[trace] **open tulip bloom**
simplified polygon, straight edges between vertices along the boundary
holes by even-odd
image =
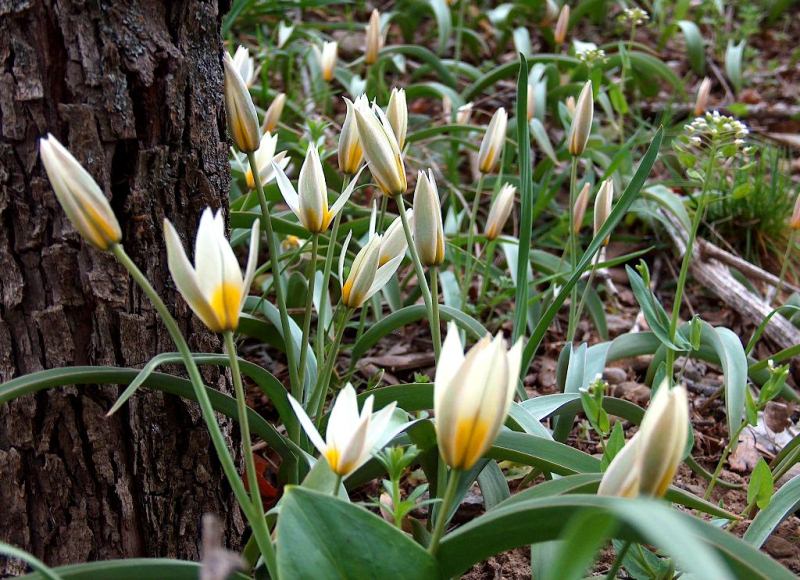
[[[262,187],[271,182],[275,176],[274,166],[278,166],[281,170],[285,169],[289,162],[286,151],[275,153],[277,147],[278,137],[266,131],[261,138],[259,147],[254,154]],[[248,168],[245,173],[247,187],[251,189],[255,188],[255,183],[252,168]],[[246,162],[246,157],[240,163]]]
[[[273,164],[276,176],[276,180],[284,200],[305,228],[312,233],[320,233],[326,231],[329,225],[337,213],[342,209],[352,193],[358,178],[358,174],[329,209],[327,187],[319,155],[314,145],[309,145],[304,163],[301,168],[298,180],[298,186],[299,192],[294,188],[281,167]]]
[[[238,325],[240,313],[256,270],[259,240],[259,219],[255,220],[251,230],[248,260],[244,276],[229,242],[225,236],[225,225],[221,210],[214,214],[210,208],[206,208],[202,215],[197,232],[195,247],[195,267],[189,261],[177,232],[169,220],[163,220],[169,269],[178,290],[194,312],[209,329],[215,332],[235,331]]]
[[[349,382],[339,393],[331,410],[324,440],[299,402],[290,395],[289,401],[301,425],[313,444],[324,458],[333,472],[341,478],[345,478],[364,464],[371,456],[373,452],[378,450],[394,435],[388,432],[389,422],[396,406],[396,401],[374,414],[372,412],[374,399],[372,395],[367,398],[359,415],[356,392]]]
[[[509,351],[500,333],[493,339],[488,334],[473,346],[465,356],[456,325],[451,321],[436,369],[434,395],[434,408],[438,446],[444,460],[452,469],[469,470],[491,446],[504,422],[514,395],[521,365],[522,341],[518,340]]]

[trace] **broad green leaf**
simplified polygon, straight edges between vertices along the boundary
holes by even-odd
[[[425,63],[431,66],[436,72],[439,80],[449,87],[456,88],[456,80],[448,69],[434,53],[427,49],[421,46],[411,45],[392,45],[383,48],[380,52],[380,57],[391,55],[401,54]]]
[[[132,559],[109,560],[61,566],[54,569],[59,578],[73,580],[198,580],[201,568],[200,563],[164,558],[130,558]],[[33,573],[20,578],[26,580],[33,580],[47,578],[40,573]],[[228,576],[229,580],[244,580],[249,577],[237,572]]]
[[[449,6],[446,0],[428,0],[430,6],[434,14],[437,23],[438,39],[438,47],[437,52],[441,54],[445,50],[448,41],[452,34],[452,19]]]
[[[781,580],[795,577],[790,572],[771,559],[729,533],[691,516],[671,509],[658,501],[646,499],[630,499],[577,495],[558,497],[547,497],[502,505],[448,534],[441,543],[437,557],[443,575],[448,577],[460,574],[474,564],[494,554],[521,546],[560,538],[572,517],[588,510],[606,513],[620,524],[617,537],[635,542],[653,544],[675,560],[680,569],[701,578],[727,579],[736,577]]]
[[[756,505],[759,509],[763,509],[767,507],[773,494],[774,484],[772,474],[764,458],[760,457],[751,475],[750,481],[748,485],[747,500],[748,504]]]
[[[483,469],[477,477],[477,481],[480,487],[482,496],[484,501],[484,507],[487,511],[492,509],[510,497],[510,491],[503,472],[495,461],[488,461]]]
[[[0,542],[0,554],[7,558],[21,560],[38,572],[41,577],[51,580],[60,580],[63,578],[60,574],[49,567],[40,560],[31,554],[21,549],[1,541]]]
[[[545,471],[562,475],[587,472],[600,472],[599,460],[585,453],[564,444],[531,434],[505,430],[500,432],[492,447],[486,456],[498,460],[508,460],[523,464],[537,467]]]
[[[680,20],[676,23],[680,28],[685,38],[689,63],[695,73],[701,76],[705,74],[705,49],[702,35],[699,28],[694,22],[686,20]]]
[[[746,42],[745,39],[738,43],[734,43],[733,40],[729,40],[726,50],[725,57],[725,68],[726,74],[733,85],[736,93],[740,92],[743,86],[744,81],[743,74],[743,59]]]
[[[611,515],[603,511],[583,510],[573,515],[564,530],[551,566],[545,578],[551,580],[578,580],[584,578],[588,570],[596,558],[598,552],[605,542],[616,530],[618,523]]]
[[[761,547],[768,537],[783,520],[800,508],[800,474],[782,486],[774,495],[768,506],[757,514],[743,536],[743,540],[755,548]]]
[[[346,579],[351,578],[404,578],[412,571],[415,578],[435,580],[440,577],[436,562],[423,548],[404,533],[374,514],[361,507],[315,491],[295,486],[286,487],[276,531],[277,539],[277,559],[279,574],[284,578]]]

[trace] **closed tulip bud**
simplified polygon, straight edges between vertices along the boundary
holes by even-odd
[[[284,21],[280,21],[278,28],[278,39],[277,44],[278,48],[282,48],[286,43],[291,36],[294,30],[294,26],[286,24]]]
[[[711,87],[711,80],[706,76],[700,84],[697,92],[694,111],[694,115],[697,117],[701,116],[705,113],[708,103]]]
[[[169,270],[178,290],[193,311],[208,328],[214,332],[235,331],[238,325],[241,310],[254,276],[257,263],[259,235],[259,220],[254,221],[251,231],[248,260],[244,276],[224,231],[225,227],[221,211],[215,214],[208,207],[203,213],[198,227],[195,248],[195,267],[189,261],[177,232],[168,219],[163,220]]]
[[[414,211],[414,242],[422,264],[428,266],[439,266],[444,260],[444,233],[441,212],[441,204],[432,170],[429,169],[427,174],[419,170],[413,203]]]
[[[333,472],[344,479],[360,467],[394,435],[388,425],[396,405],[395,401],[373,415],[374,396],[370,395],[365,402],[359,415],[356,392],[349,382],[337,396],[331,411],[324,440],[299,402],[289,395],[289,401],[299,421],[310,440],[326,461]]]
[[[561,9],[556,24],[554,32],[554,39],[556,44],[560,45],[565,42],[569,25],[570,13],[570,6],[565,4]]]
[[[594,235],[596,236],[610,215],[613,203],[614,191],[613,181],[607,178],[602,184],[595,200],[594,213]],[[605,246],[608,244],[610,237],[606,237],[603,242]]]
[[[39,142],[40,155],[52,187],[61,206],[75,229],[90,243],[97,248],[105,251],[121,240],[121,229],[114,213],[107,199],[97,183],[68,150],[52,135],[49,134]]]
[[[512,211],[516,189],[515,187],[509,184],[504,184],[493,203],[488,216],[485,229],[485,235],[488,240],[494,240],[499,236]]]
[[[284,151],[275,154],[278,138],[267,132],[262,136],[259,147],[254,154],[259,176],[262,186],[266,185],[274,179],[275,175],[273,163],[282,169],[288,165],[289,159]],[[246,183],[248,188],[253,189],[255,186],[255,182],[252,167],[249,167],[245,174]]]
[[[393,129],[386,116],[380,108],[374,105],[371,110],[366,100],[356,101],[354,105],[355,117],[362,148],[369,165],[371,174],[383,192],[390,196],[401,195],[406,192],[407,184],[405,169],[399,145]]]
[[[226,52],[223,59],[224,71],[224,98],[229,130],[235,145],[242,152],[249,153],[258,150],[260,139],[259,123],[255,107],[247,87],[230,55]]]
[[[282,93],[278,93],[266,111],[262,128],[263,132],[272,132],[277,128],[283,111],[286,100],[286,94],[281,92]]]
[[[373,64],[377,61],[379,53],[383,45],[383,37],[381,29],[380,14],[377,10],[373,10],[367,26],[365,54],[365,63],[369,65]]]
[[[329,83],[333,78],[337,59],[338,47],[337,42],[332,41],[330,42],[324,42],[321,50],[315,44],[312,48],[324,80]]]
[[[569,96],[565,101],[565,105],[570,115],[574,116],[576,109],[576,105],[575,100],[573,96]]]
[[[328,200],[327,187],[320,158],[315,145],[309,145],[305,159],[300,171],[298,182],[298,191],[294,188],[281,167],[273,164],[278,185],[284,200],[303,226],[311,233],[321,233],[327,230],[330,223],[338,212],[343,208],[353,191],[357,178],[352,181],[332,206],[328,208]]]
[[[542,24],[548,24],[557,18],[559,14],[559,8],[554,0],[546,0],[545,7],[545,11],[544,18]]]
[[[344,98],[347,109],[346,115],[339,138],[338,151],[338,161],[340,170],[345,174],[352,175],[356,173],[362,164],[364,156],[355,116],[354,104],[349,99]],[[361,94],[356,100],[356,103],[363,102],[363,105],[368,108],[368,103],[365,95]]]
[[[400,89],[394,88],[391,93],[386,112],[386,116],[393,130],[401,152],[404,146],[407,132],[407,125],[408,115],[405,92],[404,89]]]
[[[588,205],[590,189],[591,189],[590,185],[587,181],[582,188],[578,196],[577,196],[573,210],[573,220],[574,232],[577,234],[581,230],[586,210]]]
[[[682,460],[688,437],[689,421],[687,392],[684,386],[677,386],[670,390],[665,381],[659,388],[643,418],[639,432],[630,440],[616,456],[604,474],[598,491],[598,495],[610,495],[626,497],[634,497],[638,495],[661,497],[665,494]]]
[[[500,107],[494,114],[488,126],[483,138],[478,155],[478,167],[480,172],[485,174],[494,171],[500,160],[505,140],[507,125],[507,114],[504,108]]]
[[[458,108],[456,115],[456,123],[460,125],[465,125],[469,124],[471,117],[473,106],[471,102],[465,104]]]
[[[342,283],[342,303],[350,309],[360,308],[367,300],[384,286],[395,273],[403,258],[402,254],[396,256],[380,266],[380,259],[382,240],[382,235],[372,235],[366,245],[359,251],[354,260],[347,278],[344,277],[344,263],[352,232],[349,232],[344,244],[339,263],[339,278]]]
[[[404,256],[408,246],[407,240],[402,223],[402,219],[398,215],[393,221],[382,237],[379,260],[379,266],[382,266],[398,256]],[[413,211],[407,208],[406,213],[407,218],[413,227]]]
[[[469,470],[492,445],[505,419],[514,394],[521,365],[522,341],[518,341],[510,350],[506,349],[505,342],[499,333],[493,340],[488,334],[472,347],[465,357],[457,328],[451,321],[436,369],[434,393],[434,406],[438,447],[445,462],[453,469]]]
[[[249,50],[245,47],[240,45],[235,52],[233,58],[233,62],[237,69],[241,78],[248,87],[252,84],[255,78],[255,61],[250,55]]]
[[[587,80],[580,94],[576,105],[576,109],[573,117],[569,135],[568,148],[570,154],[576,156],[581,155],[585,149],[590,135],[592,125],[594,108],[592,88],[592,82]]]
[[[535,85],[531,83],[528,83],[527,90],[527,120],[530,121],[534,117],[535,111],[535,97],[534,93]]]
[[[789,224],[791,229],[795,230],[800,229],[800,196],[799,194],[795,201],[792,215]]]

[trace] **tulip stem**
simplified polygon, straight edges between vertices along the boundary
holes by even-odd
[[[674,344],[677,333],[683,294],[687,279],[689,266],[692,259],[694,242],[697,236],[700,223],[703,219],[707,204],[707,196],[716,154],[716,148],[712,148],[710,152],[701,193],[693,218],[680,270],[672,308],[669,332],[670,341]],[[666,374],[669,388],[673,386],[673,370],[676,354],[673,349],[668,348],[666,355]]]
[[[600,261],[604,246],[601,246],[601,248],[592,260],[590,273],[579,302],[576,313],[576,324],[579,323],[586,300],[588,294],[591,290],[596,273],[597,265]]]
[[[476,190],[469,218],[467,237],[467,243],[465,247],[466,253],[469,256],[473,250],[474,237],[481,194],[483,187],[484,175],[481,173],[477,183]],[[461,295],[461,302],[463,307],[469,290],[470,282],[469,276],[471,271],[467,265],[465,265],[465,277],[462,282]]]
[[[265,228],[274,286],[281,323],[283,339],[285,344],[288,362],[292,395],[299,401],[302,400],[303,385],[298,378],[298,367],[296,363],[294,342],[291,330],[280,274],[280,269],[278,261],[278,244],[272,226],[270,213],[257,165],[254,153],[249,151],[247,155],[251,171],[253,175]],[[287,429],[291,440],[297,444],[300,440],[300,425],[296,419],[292,418],[288,422]]]
[[[438,345],[441,351],[441,332],[440,323],[439,300],[439,292],[438,269],[437,265],[429,268],[431,293],[432,302],[431,303],[431,312],[432,316],[431,329],[434,345]],[[438,352],[435,356],[438,362]]]
[[[310,328],[312,315],[313,297],[315,289],[316,269],[316,265],[319,243],[319,234],[315,232],[312,236],[311,263],[309,270],[310,274],[308,277],[308,287],[303,322],[302,337],[300,345],[300,357],[298,373],[298,381],[301,386],[304,386],[305,371],[307,355],[309,350],[308,345],[310,334]]]
[[[624,559],[631,546],[631,541],[626,541],[618,553],[611,568],[606,576],[606,580],[615,580],[616,577],[623,564]]]
[[[407,242],[412,258],[416,274],[424,302],[428,313],[436,361],[438,361],[441,348],[441,342],[440,333],[434,330],[434,325],[435,321],[431,294],[413,237],[408,218],[406,214],[405,204],[402,195],[395,196]]]
[[[333,494],[331,494],[335,497],[338,497],[340,488],[342,483],[342,477],[340,474],[336,474],[335,483],[334,487],[333,488]]]
[[[461,59],[462,35],[464,23],[466,2],[462,0],[459,5],[456,33],[454,56],[454,60],[457,64]]]
[[[704,499],[707,500],[710,498],[712,492],[716,485],[725,462],[732,451],[734,446],[738,441],[740,435],[744,428],[748,425],[747,421],[743,421],[735,433],[731,435],[728,443],[724,449],[710,480],[709,485],[704,494]]]
[[[495,240],[489,240],[486,245],[485,265],[484,268],[483,277],[477,303],[481,304],[484,295],[488,289],[490,277],[489,274],[494,255],[496,244]]]
[[[315,417],[317,428],[320,428],[326,398],[338,353],[346,326],[353,312],[352,308],[341,308],[341,306],[336,309],[343,312],[340,322],[337,324],[335,337],[325,358],[324,368],[318,377],[316,388],[309,403],[309,409],[315,409]]]
[[[382,197],[380,211],[377,226],[377,232],[383,232],[384,222],[388,204],[388,196],[384,194]]]
[[[457,491],[461,473],[460,470],[452,469],[448,477],[448,481],[446,490],[441,503],[437,511],[436,523],[432,533],[428,551],[431,555],[435,555],[438,549],[440,541],[443,535],[445,526]]]
[[[259,542],[259,546],[268,544],[272,548],[268,528],[264,516],[264,508],[261,496],[252,445],[248,416],[248,409],[241,377],[236,347],[232,331],[227,331],[223,333],[225,345],[229,358],[236,399],[238,419],[248,483],[253,507],[253,520],[258,520],[258,526],[255,521],[251,521],[254,537],[262,536]]]
[[[147,278],[130,258],[121,244],[114,244],[108,249],[130,274],[154,306],[182,357],[211,439],[224,472],[239,505],[250,524],[260,550],[265,559],[271,577],[277,578],[277,569],[274,550],[269,537],[269,532],[262,514],[254,513],[254,508],[238,472],[219,426],[202,378],[191,351],[177,323],[159,295],[152,286]]]
[[[327,304],[326,295],[329,290],[329,285],[333,261],[341,218],[343,211],[338,211],[333,222],[328,245],[323,273],[316,339],[315,345],[318,368],[322,366],[324,362],[324,344],[327,333],[327,328],[324,320],[327,313]],[[350,180],[350,175],[344,175],[342,186],[342,192],[346,189]]]
[[[578,160],[578,156],[573,155],[571,166],[568,213],[569,217],[569,238],[568,242],[571,273],[574,273],[577,263],[577,236],[575,230],[575,219],[574,212],[576,193]],[[577,285],[573,285],[570,294],[570,299],[568,325],[566,340],[567,343],[572,343],[576,327],[577,321],[576,321],[578,290]]]

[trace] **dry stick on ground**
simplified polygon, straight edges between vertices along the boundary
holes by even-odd
[[[690,271],[695,280],[711,291],[746,320],[757,327],[771,312],[772,308],[758,296],[754,295],[744,286],[732,276],[727,267],[715,257],[710,257],[708,248],[714,245],[708,242],[704,242],[695,245]],[[764,334],[782,350],[800,343],[800,331],[780,314],[774,314],[766,327]],[[663,211],[665,215],[672,225],[667,231],[680,255],[685,253],[688,233],[670,213]],[[718,248],[717,256],[722,256],[724,251]]]
[[[727,251],[715,245],[704,240],[700,240],[699,246],[701,256],[705,259],[711,258],[727,264],[737,269],[743,274],[754,277],[767,283],[774,287],[779,284],[782,289],[800,293],[800,287],[791,284],[784,280],[782,282],[778,277]]]

